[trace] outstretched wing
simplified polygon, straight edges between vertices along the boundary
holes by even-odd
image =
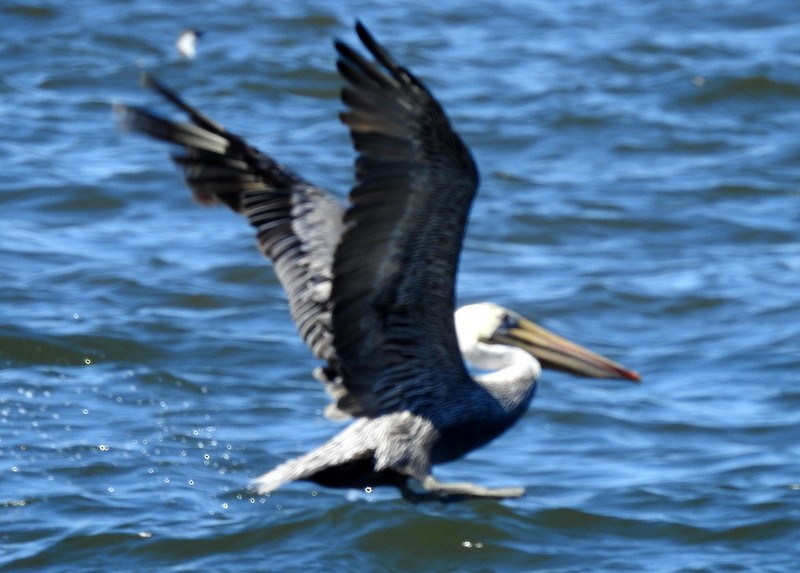
[[[467,217],[478,183],[478,172],[469,151],[428,89],[389,55],[359,22],[356,27],[358,36],[377,62],[370,62],[346,44],[337,41],[338,69],[346,81],[341,100],[349,108],[340,118],[349,128],[357,152],[356,181],[345,218],[346,230],[335,254],[332,292],[334,341],[347,394],[339,399],[339,408],[353,415],[373,415],[401,409],[418,412],[439,403],[470,382],[460,354],[454,326],[455,278]]]
[[[188,115],[192,123],[173,122],[141,108],[118,105],[117,110],[124,126],[182,147],[183,152],[173,155],[173,159],[183,170],[186,181],[198,201],[202,203],[222,203],[245,216],[256,230],[258,244],[264,255],[271,259],[277,275],[288,296],[291,314],[301,335],[317,357],[331,361],[335,359],[332,339],[330,292],[331,288],[333,253],[342,233],[343,208],[340,203],[320,189],[306,182],[271,158],[187,104],[175,94],[152,78],[144,77],[145,83]]]

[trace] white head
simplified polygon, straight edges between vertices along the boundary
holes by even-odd
[[[455,314],[455,322],[457,337],[462,354],[467,361],[475,367],[487,370],[493,370],[505,367],[508,361],[509,346],[495,343],[495,338],[500,330],[512,328],[517,324],[519,316],[494,303],[485,302],[460,307]]]
[[[479,303],[462,307],[455,312],[455,325],[460,348],[465,359],[477,368],[492,370],[508,367],[513,363],[522,364],[521,351],[527,354],[527,361],[534,359],[537,370],[542,366],[561,370],[580,376],[599,378],[622,378],[639,382],[639,375],[610,360],[577,345],[549,331],[516,313],[493,303]]]

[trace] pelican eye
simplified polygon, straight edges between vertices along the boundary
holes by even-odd
[[[519,326],[519,322],[518,317],[508,313],[504,313],[502,317],[499,325],[498,330],[508,330],[516,328]]]

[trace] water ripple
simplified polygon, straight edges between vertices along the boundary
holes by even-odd
[[[0,324],[0,567],[10,570],[417,571],[794,571],[800,515],[800,390],[800,337],[797,103],[800,95],[794,3],[689,2],[545,4],[441,2],[425,7],[386,2],[329,4],[318,0],[269,6],[244,1],[186,9],[152,0],[48,6],[13,0],[0,6],[5,41],[0,45],[2,140],[0,255],[4,308]],[[349,27],[357,15],[436,92],[476,156],[484,181],[471,218],[458,288],[461,301],[493,299],[643,372],[643,386],[582,380],[546,372],[533,408],[515,428],[489,447],[436,470],[442,479],[527,487],[528,497],[502,502],[410,506],[393,491],[337,491],[296,483],[268,497],[254,495],[246,485],[257,474],[325,440],[337,429],[321,415],[327,399],[310,373],[315,364],[294,331],[280,286],[252,246],[251,231],[231,214],[192,206],[179,176],[157,144],[115,130],[111,102],[161,105],[136,85],[142,67],[164,79],[196,104],[309,178],[343,194],[353,182],[349,135],[335,118],[340,107],[331,38],[354,39]],[[179,59],[172,42],[189,24],[206,30],[194,62]]]

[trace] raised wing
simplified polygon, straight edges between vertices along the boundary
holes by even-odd
[[[184,152],[173,155],[173,159],[183,170],[186,181],[198,201],[202,203],[220,202],[245,216],[256,230],[260,250],[272,261],[276,273],[288,296],[291,314],[301,335],[317,357],[328,360],[334,359],[331,329],[331,305],[330,300],[333,254],[342,233],[343,207],[325,192],[315,187],[184,102],[179,97],[152,78],[145,77],[144,82],[188,115],[192,123],[173,122],[141,108],[118,105],[117,110],[124,126],[182,147]]]
[[[454,327],[455,277],[467,217],[478,183],[478,173],[469,151],[454,130],[441,107],[424,85],[408,71],[397,64],[359,22],[355,30],[377,63],[370,62],[344,43],[335,42],[339,57],[337,67],[347,83],[342,92],[342,102],[349,108],[340,118],[349,127],[357,154],[355,186],[350,195],[351,205],[345,216],[346,230],[335,254],[332,296],[334,341],[347,393],[339,399],[339,408],[353,415],[375,415],[396,410],[424,411],[427,404],[436,405],[471,382],[463,364]]]

